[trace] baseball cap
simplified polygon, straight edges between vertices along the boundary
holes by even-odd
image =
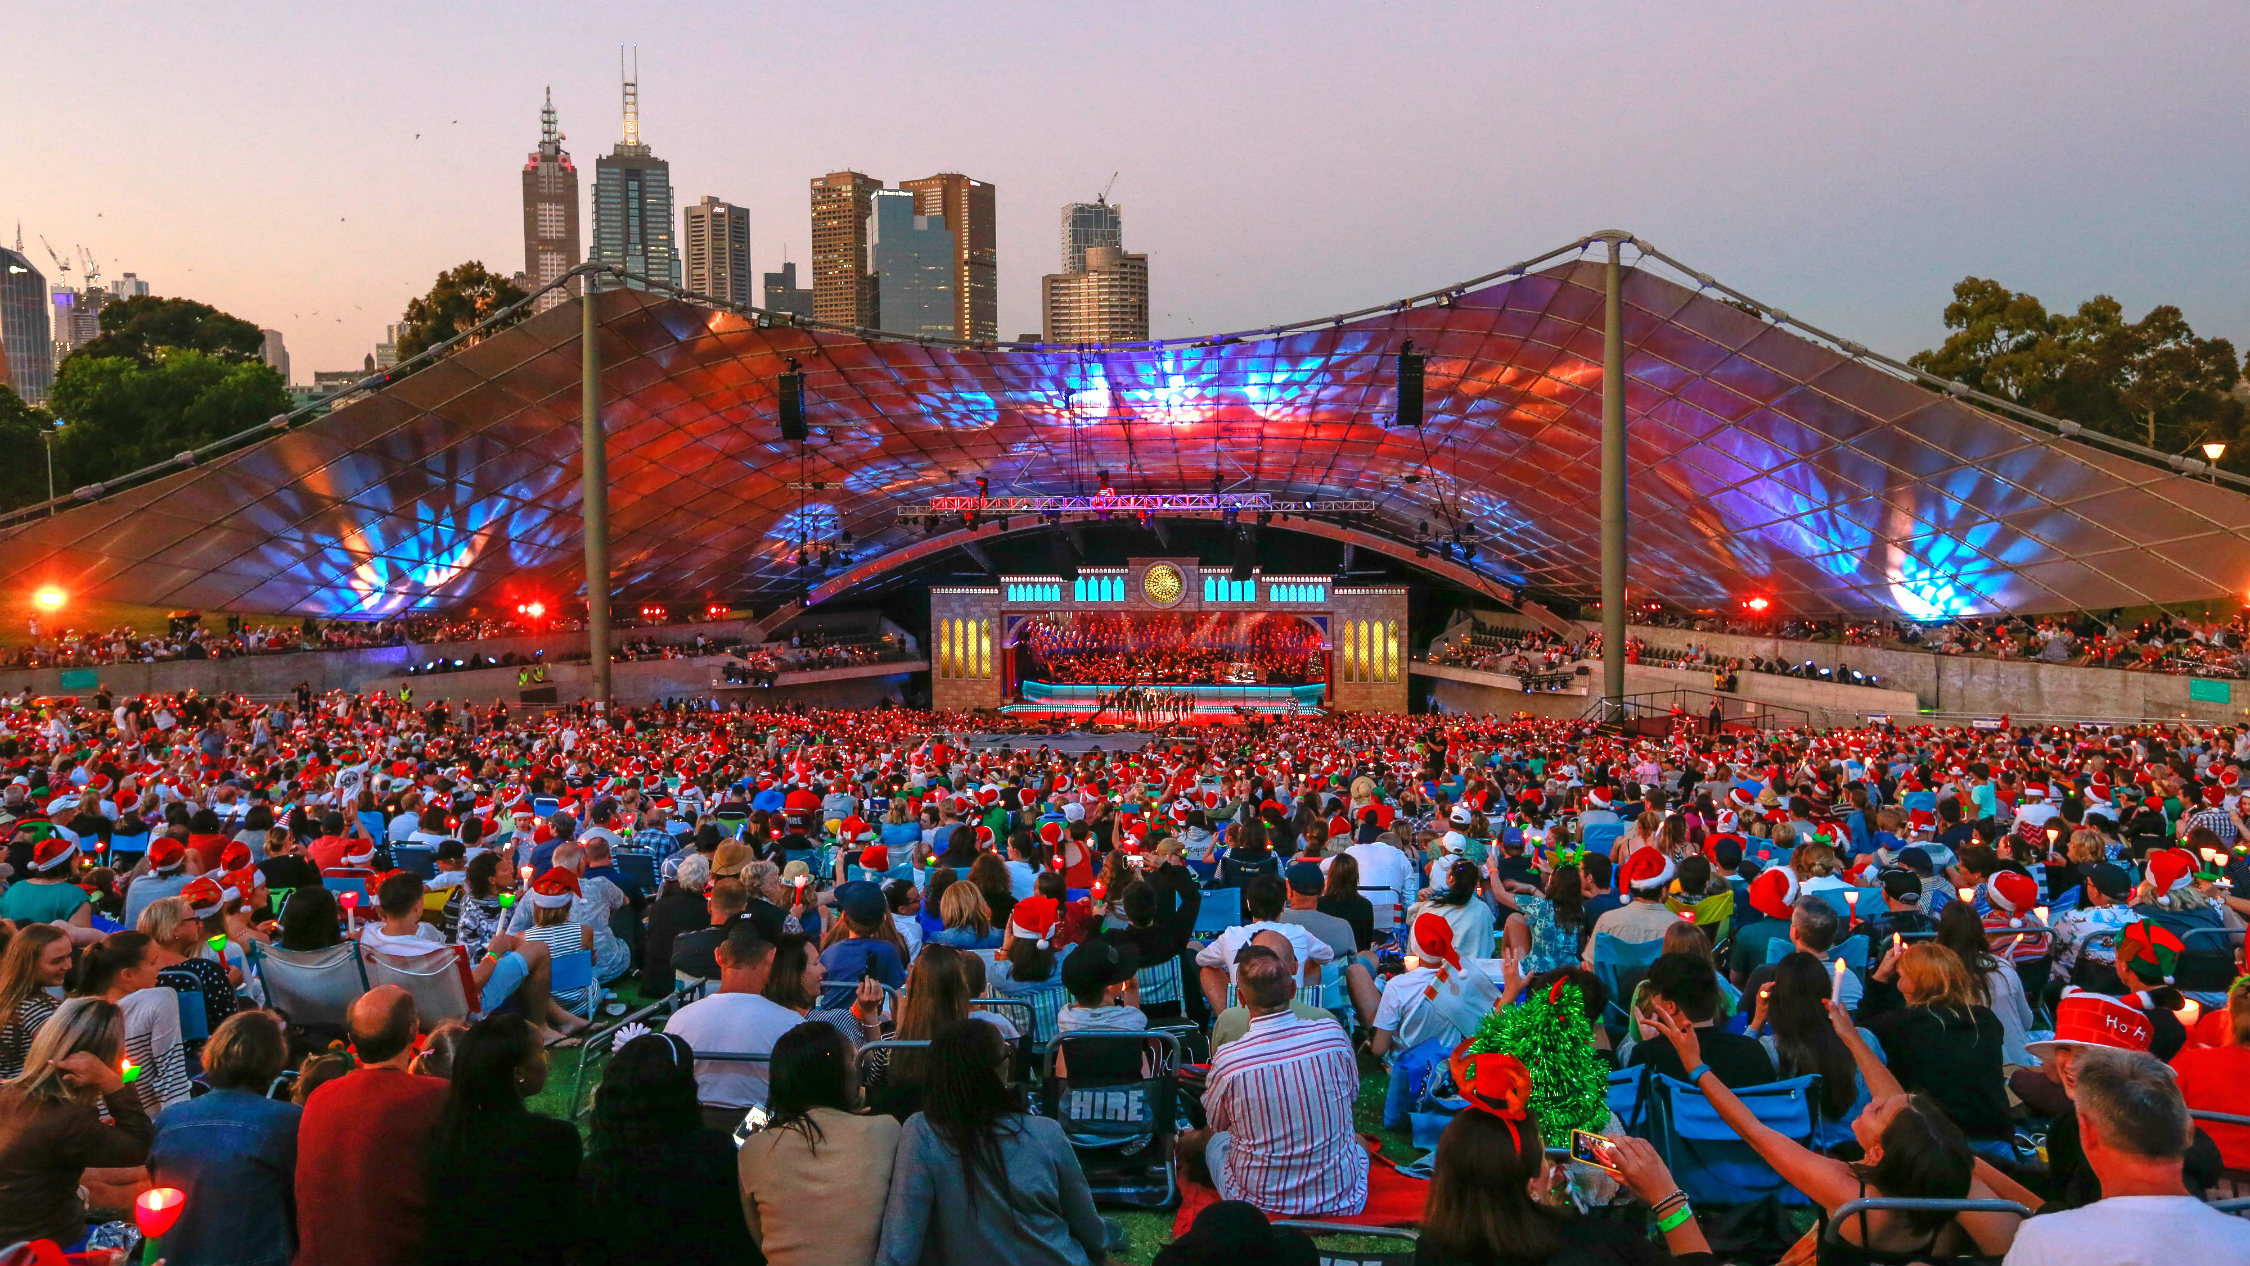
[[[1884,871],[1879,882],[1888,897],[1898,901],[1914,901],[1920,897],[1922,890],[1920,877],[1911,870],[1901,868]]]
[[[1299,861],[1289,864],[1286,873],[1286,879],[1292,891],[1304,895],[1318,895],[1324,890],[1325,878],[1318,864],[1310,861]]]
[[[2085,872],[2085,882],[2106,896],[2116,900],[2122,900],[2130,895],[2133,881],[2123,868],[2107,861],[2089,866]]]

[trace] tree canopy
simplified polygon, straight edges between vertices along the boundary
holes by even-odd
[[[58,477],[67,486],[104,481],[255,426],[291,409],[290,395],[278,372],[261,362],[235,360],[200,350],[176,348],[147,363],[128,357],[95,357],[76,353],[64,361],[50,394],[50,404],[64,424],[55,447]]]
[[[43,411],[27,404],[8,386],[0,384],[0,509],[12,509],[46,500],[46,441],[43,435],[52,428],[52,418]]]
[[[137,296],[109,302],[99,314],[101,334],[74,350],[73,356],[129,359],[145,365],[153,363],[164,353],[174,349],[193,350],[227,362],[257,361],[263,357],[263,333],[256,324],[232,316],[200,302],[172,297]]]
[[[2245,369],[2228,339],[2197,337],[2177,307],[2162,305],[2129,323],[2118,300],[2102,294],[2081,304],[2075,312],[2050,312],[2039,299],[1987,279],[1969,276],[1955,286],[1943,320],[1951,334],[1941,346],[1910,358],[1915,367],[2104,433],[2177,455],[2209,439],[2230,445],[2224,465],[2250,467],[2250,452],[2244,452],[2246,408],[2234,391]]]
[[[405,360],[474,326],[494,313],[527,297],[509,279],[488,271],[480,261],[468,261],[440,274],[427,295],[409,302],[399,328],[397,342],[399,359]]]

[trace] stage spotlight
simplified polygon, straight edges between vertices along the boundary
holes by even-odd
[[[58,588],[49,586],[38,589],[33,596],[34,603],[40,610],[50,612],[58,610],[65,604],[65,594]]]
[[[1233,545],[1230,579],[1238,583],[1251,581],[1255,572],[1257,559],[1257,542],[1252,532],[1237,530]]]
[[[975,480],[980,498],[989,498],[989,481],[987,477],[979,476]]]

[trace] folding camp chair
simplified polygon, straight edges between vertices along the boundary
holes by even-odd
[[[1315,1241],[1321,1266],[1412,1266],[1417,1259],[1415,1248],[1419,1233],[1411,1229],[1378,1227],[1295,1219],[1275,1220],[1274,1226],[1296,1231]],[[1405,1247],[1397,1251],[1381,1250],[1320,1248],[1317,1241],[1333,1237],[1355,1237],[1401,1241]]]
[[[738,1148],[746,1138],[764,1125],[764,1109],[762,1104],[742,1106],[704,1102],[698,1097],[705,1127],[719,1129],[732,1135]],[[771,1053],[696,1051],[694,1055],[699,1074],[703,1064],[771,1065]]]
[[[1662,941],[1627,942],[1605,933],[1594,936],[1593,970],[1609,995],[1603,1019],[1604,1026],[1619,1034],[1629,1025],[1631,1018],[1627,1010],[1635,988],[1662,951]]]
[[[1608,855],[1624,830],[1621,822],[1591,824],[1584,827],[1581,843],[1581,851]]]
[[[1214,937],[1242,923],[1241,892],[1239,888],[1206,889],[1202,894],[1193,930],[1196,935]]]
[[[1856,934],[1846,938],[1821,956],[1825,967],[1832,971],[1832,964],[1840,959],[1858,976],[1864,980],[1869,970],[1869,941],[1865,934]],[[1796,951],[1794,943],[1786,937],[1775,937],[1768,945],[1766,964],[1770,966],[1778,963]]]
[[[367,879],[360,877],[336,877],[324,876],[322,882],[324,888],[337,895],[340,903],[346,894],[355,894],[360,905],[373,908],[372,896],[367,887]]]
[[[1768,1165],[1717,1112],[1699,1089],[1660,1074],[1651,1074],[1645,1090],[1649,1137],[1682,1189],[1705,1215],[1704,1227],[1717,1253],[1739,1254],[1756,1246],[1794,1237],[1785,1227],[1784,1206],[1803,1206],[1807,1199]],[[1763,1124],[1812,1151],[1816,1148],[1820,1077],[1812,1075],[1781,1082],[1735,1089],[1736,1098]]]
[[[552,955],[550,959],[550,994],[559,1006],[590,1020],[599,1010],[602,991],[595,979],[592,950],[581,950]]]
[[[133,835],[113,834],[110,841],[108,853],[109,864],[122,870],[137,861],[148,849],[150,832],[144,831]]]
[[[654,853],[636,852],[618,852],[613,855],[613,863],[625,881],[628,893],[645,897],[654,895],[660,886],[659,869],[660,857]]]
[[[1866,1260],[1866,1254],[1858,1245],[1842,1239],[1842,1229],[1848,1218],[1861,1217],[1860,1236],[1864,1242],[1866,1231],[1865,1214],[1882,1211],[1915,1212],[1988,1213],[2012,1214],[2021,1219],[2032,1217],[2031,1210],[2016,1202],[1999,1199],[1962,1199],[1863,1197],[1845,1203],[1825,1218],[1820,1243],[1822,1248],[1835,1245],[1856,1260]]]
[[[356,811],[357,820],[370,839],[380,842],[387,838],[388,822],[379,811],[369,810]]]
[[[461,910],[465,889],[460,885],[426,891],[423,900],[423,922],[437,930],[449,944],[456,941]]]
[[[447,1020],[470,1018],[480,1010],[481,991],[476,990],[464,947],[449,945],[415,958],[401,958],[379,953],[364,954],[361,959],[370,987],[388,984],[401,986],[412,996],[424,1029]]]
[[[208,1039],[210,1032],[206,998],[201,989],[175,990],[179,1014],[179,1022],[182,1043],[199,1043]]]
[[[342,1027],[350,1004],[368,989],[356,942],[347,942],[318,951],[293,951],[254,942],[249,946],[256,972],[264,985],[269,1006],[280,1013],[293,1025]]]
[[[1174,957],[1140,969],[1135,975],[1142,1005],[1175,1004],[1184,1002],[1179,958]]]
[[[2243,943],[2244,933],[2239,929],[2202,927],[2190,929],[2182,936],[2184,947],[2176,966],[2174,984],[2183,991],[2224,993],[2228,991],[2235,976],[2236,948]]]
[[[1399,894],[1395,889],[1383,886],[1363,886],[1358,890],[1369,902],[1373,912],[1371,924],[1379,942],[1395,940],[1400,926],[1402,907]]]
[[[1148,1208],[1170,1207],[1177,1194],[1171,1162],[1177,1127],[1177,1081],[1181,1047],[1169,1032],[1075,1032],[1058,1036],[1048,1050],[1041,1087],[1041,1112],[1062,1125],[1096,1201]]]
[[[991,1012],[1007,1020],[1017,1033],[1013,1053],[1015,1080],[1028,1080],[1035,1067],[1031,1058],[1035,1048],[1037,1023],[1036,1010],[1028,1000],[987,996],[969,1000],[971,1009]]]
[[[435,876],[434,859],[434,847],[410,844],[397,844],[390,847],[394,865],[427,881]]]

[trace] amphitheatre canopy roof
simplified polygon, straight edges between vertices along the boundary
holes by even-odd
[[[993,494],[1090,492],[1101,470],[1121,492],[1259,491],[1289,499],[1376,498],[1383,506],[1372,526],[1410,560],[1418,525],[1474,527],[1482,571],[1531,593],[1590,600],[1599,594],[1599,468],[1604,267],[1586,241],[1504,273],[1369,312],[1240,336],[1097,348],[953,345],[772,321],[672,294],[613,288],[599,294],[615,599],[693,603],[796,593],[795,542],[849,532],[861,560],[923,538],[895,516],[902,504],[989,480]],[[1631,510],[1629,581],[1632,598],[1706,609],[1760,593],[1783,612],[1914,617],[2195,602],[2240,593],[2250,579],[2250,498],[2183,464],[1935,390],[1859,347],[1829,340],[1645,249],[1623,274]],[[7,582],[143,603],[367,618],[583,591],[579,503],[579,311],[569,303],[488,337],[327,414],[214,446],[194,462],[11,517],[0,561]],[[1426,425],[1394,427],[1396,354],[1407,340],[1428,355]],[[803,367],[812,440],[805,448],[779,439],[773,389],[791,358]]]

